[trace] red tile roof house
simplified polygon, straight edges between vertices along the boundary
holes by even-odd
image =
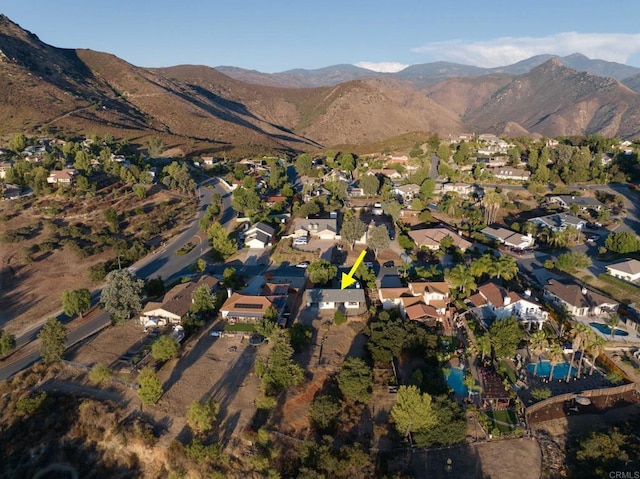
[[[243,294],[233,292],[220,309],[222,319],[226,320],[232,324],[237,322],[246,323],[255,323],[264,319],[264,314],[270,307],[274,307],[278,312],[278,320],[282,317],[286,303],[288,297],[279,295],[269,296],[263,296]]]
[[[449,308],[450,296],[450,291],[448,283],[444,282],[413,282],[404,287],[382,287],[378,289],[379,298],[382,303],[384,309],[388,309],[399,308],[400,312],[402,316],[411,320],[437,320],[441,322],[450,316]]]
[[[561,282],[552,278],[544,288],[543,296],[557,306],[565,306],[570,314],[583,317],[590,316],[596,316],[617,311],[619,304],[614,300],[602,294],[592,290],[573,281]]]
[[[74,178],[77,173],[75,169],[69,168],[71,169],[57,170],[52,170],[47,178],[47,182],[51,184],[61,184],[68,185],[73,183]]]
[[[533,298],[528,290],[523,294],[508,291],[504,288],[492,282],[479,286],[477,292],[466,300],[473,315],[481,321],[497,319],[498,320],[513,316],[528,330],[536,329],[542,330],[544,322],[548,320],[549,314],[537,300]]]

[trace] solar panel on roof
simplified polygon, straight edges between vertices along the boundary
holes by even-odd
[[[235,303],[235,307],[237,308],[246,309],[262,309],[263,306],[260,304],[240,303]]]

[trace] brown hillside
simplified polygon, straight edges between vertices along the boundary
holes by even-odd
[[[496,131],[498,125],[507,120],[517,123],[529,131],[548,136],[594,134],[632,136],[638,132],[638,113],[639,99],[638,95],[614,79],[598,77],[587,73],[581,73],[565,67],[556,59],[552,59],[524,75],[518,77],[502,88],[497,90],[487,102],[466,117],[467,124],[474,125],[477,130],[487,130]]]

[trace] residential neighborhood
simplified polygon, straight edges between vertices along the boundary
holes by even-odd
[[[275,414],[286,414],[289,420],[279,425],[279,433],[302,438],[314,431],[334,431],[346,441],[364,441],[371,447],[402,447],[413,442],[424,448],[530,437],[549,421],[565,417],[565,408],[584,415],[608,410],[610,395],[639,403],[637,350],[640,346],[640,242],[634,205],[640,195],[628,186],[592,183],[553,189],[529,181],[536,171],[508,166],[528,164],[523,154],[514,162],[512,144],[489,135],[467,137],[478,146],[461,155],[461,143],[441,141],[435,149],[438,165],[421,147],[420,154],[359,156],[348,152],[332,155],[250,158],[234,162],[215,157],[162,160],[109,153],[107,142],[77,142],[68,154],[52,139],[4,155],[2,175],[20,192],[2,203],[9,210],[20,203],[40,215],[59,214],[45,226],[60,238],[55,244],[23,250],[33,264],[46,264],[40,248],[58,252],[69,248],[85,259],[109,251],[116,256],[101,266],[88,306],[70,315],[71,332],[92,326],[64,354],[72,364],[101,365],[136,386],[133,392],[157,418],[205,399],[226,404],[220,422],[234,448],[246,448],[245,431],[265,427]],[[341,375],[355,359],[363,363],[368,379],[367,397],[374,396],[380,415],[363,421],[355,437],[314,421],[315,396],[305,396],[304,389],[340,388]],[[457,420],[454,433],[432,426],[435,439],[429,439],[424,429],[401,431],[386,418],[397,410],[397,397],[412,386],[420,394],[441,394],[437,408],[449,408]],[[162,237],[162,229],[142,224],[145,213],[186,202],[193,206],[172,237]],[[115,199],[121,210],[105,207],[99,216],[73,205],[74,198],[89,201],[93,196]],[[9,242],[29,241],[41,234],[10,227],[3,237]],[[160,396],[144,399],[144,374],[151,374],[162,386]],[[45,201],[55,195],[66,199],[75,216],[61,214]],[[97,242],[108,234],[121,239],[115,247]],[[133,205],[162,194],[152,209]],[[157,351],[162,343],[174,344],[166,359]],[[576,406],[578,396],[591,398],[589,409]],[[168,426],[168,435],[178,435],[181,422]],[[342,275],[353,278],[353,285],[342,287]],[[63,298],[80,292],[64,289]],[[352,402],[367,408],[365,399]]]

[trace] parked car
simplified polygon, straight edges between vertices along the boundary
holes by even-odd
[[[213,330],[210,332],[210,336],[215,337],[222,337],[223,335],[223,331],[217,330]]]
[[[384,268],[385,267],[393,267],[394,265],[394,261],[390,260],[383,263]]]
[[[293,244],[296,245],[304,245],[308,244],[308,240],[307,237],[306,237],[302,236],[304,237],[299,237],[294,240]]]
[[[308,261],[304,261],[295,265],[296,267],[301,268],[307,268],[310,264],[310,262]]]

